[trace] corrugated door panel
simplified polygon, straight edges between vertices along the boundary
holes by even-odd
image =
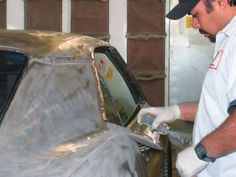
[[[128,0],[128,25],[128,32],[130,33],[135,32],[133,33],[142,32],[163,32],[164,34],[164,23],[165,23],[163,15],[165,13],[164,8],[165,10],[165,1],[157,0]]]
[[[6,0],[0,0],[0,28],[4,28],[5,30],[6,26]]]
[[[106,40],[110,39],[109,38],[109,1],[93,0],[73,0],[71,1],[72,5],[72,22],[71,31],[73,32],[80,33],[92,36]]]
[[[164,16],[165,2],[157,0],[128,0],[128,24],[127,35],[128,67],[138,81],[138,83],[143,90],[151,106],[159,106],[164,105],[165,87],[164,89],[165,81],[165,39]]]
[[[155,39],[153,38],[148,40],[142,39],[128,39],[129,46],[128,51],[129,55],[129,59],[132,58],[132,61],[128,60],[129,66],[129,68],[133,70],[131,71],[138,70],[149,70],[147,69],[155,70],[153,69],[161,70],[163,69],[165,65],[164,56],[164,44],[163,46],[164,40],[162,39]]]
[[[159,106],[164,104],[164,85],[165,73],[164,69],[165,65],[164,54],[164,43],[163,39],[153,39],[155,38],[147,40],[143,39],[128,39],[128,66],[131,71],[134,75],[143,91],[144,91],[150,105]]]
[[[25,27],[26,29],[37,30],[59,31],[63,30],[62,29],[62,0],[25,0]]]

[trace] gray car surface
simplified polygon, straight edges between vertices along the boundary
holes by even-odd
[[[114,124],[110,122],[114,110],[105,105],[105,94],[101,89],[105,87],[114,90],[113,77],[123,82],[120,76],[115,75],[116,70],[109,65],[103,68],[105,73],[97,71],[100,59],[107,56],[100,52],[95,52],[98,47],[111,47],[108,43],[98,39],[82,35],[51,32],[30,31],[0,30],[0,112],[1,119],[0,134],[0,176],[9,177],[86,177],[90,176],[103,177],[145,177],[155,173],[148,172],[148,167],[139,146],[128,136],[137,124],[135,120],[136,108],[140,107],[138,98],[131,100],[134,96],[133,92],[127,93],[116,91],[108,98],[118,97],[112,101],[121,123]],[[157,168],[162,168],[163,160],[165,155],[163,151],[153,152],[159,161]],[[158,169],[155,176],[161,175]],[[131,91],[129,87],[124,85],[125,89]],[[116,105],[125,105],[122,109]],[[104,85],[100,83],[102,77]],[[129,96],[131,101],[126,101]]]

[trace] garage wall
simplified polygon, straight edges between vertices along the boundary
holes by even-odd
[[[6,2],[6,25],[7,29],[24,29],[24,0],[5,0]]]
[[[186,28],[187,17],[176,21],[170,21],[164,18],[165,10],[167,12],[178,3],[178,0],[167,0],[166,2],[159,0],[46,0],[0,0],[0,28],[17,29],[36,29],[53,30],[67,32],[80,32],[90,34],[108,41],[116,47],[127,62],[130,69],[139,81],[139,83],[152,105],[173,104],[197,100],[200,95],[201,85],[206,71],[211,60],[214,45],[201,36],[197,31],[190,28]],[[164,28],[164,19],[166,25]]]
[[[0,0],[0,18],[1,16],[0,21],[0,28],[6,28],[6,1],[2,0]]]
[[[71,3],[71,11],[72,9],[71,16],[71,32],[76,33],[80,33],[92,36],[103,39],[104,40],[109,41],[109,5],[108,1],[106,2],[96,1],[76,0],[72,0]]]
[[[165,76],[166,78],[165,69],[165,36],[166,38],[165,29],[165,1],[155,0],[128,0],[127,21],[128,21],[127,30],[127,34],[128,66],[138,81],[142,89],[144,90],[149,101],[149,104],[155,106],[160,106],[164,104],[165,94]]]
[[[199,100],[201,92],[201,89],[205,74],[206,73],[211,62],[213,57],[214,43],[211,42],[197,31],[191,27],[191,16],[186,16],[179,20],[167,20],[167,27],[170,31],[167,39],[169,41],[169,45],[167,53],[167,58],[169,69],[169,82],[168,80],[169,88],[169,104],[176,104],[186,102],[190,102]],[[178,0],[171,0],[167,8],[167,12],[175,6],[178,2]]]
[[[60,0],[25,0],[24,3],[24,10],[25,14],[24,19],[24,28],[26,29],[35,30],[39,29],[41,30],[58,31],[62,31],[62,1]]]
[[[46,0],[6,0],[6,7],[7,11],[6,20],[6,27],[9,29],[18,29],[43,30],[79,33],[96,37],[108,41],[118,49],[124,59],[128,64],[130,70],[138,80],[138,83],[144,91],[150,105],[155,106],[164,105],[165,99],[165,29],[164,24],[165,2],[158,0]]]
[[[104,39],[110,40],[111,44],[120,44],[116,46],[125,60],[127,60],[126,53],[126,48],[124,40],[125,39],[126,27],[126,8],[124,8],[127,0],[109,0],[53,0],[2,0],[6,7],[0,4],[0,8],[3,8],[2,14],[6,14],[0,17],[1,20],[7,19],[5,24],[7,29],[32,29],[69,32],[78,32],[87,34]],[[7,14],[3,11],[6,10]],[[2,26],[4,29],[4,24]],[[122,39],[122,42],[119,41]]]

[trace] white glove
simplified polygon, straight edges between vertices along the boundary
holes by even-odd
[[[177,156],[176,167],[178,171],[180,176],[183,177],[192,177],[196,175],[208,166],[209,162],[204,161],[199,159],[194,149],[196,147],[192,146],[186,149],[178,154]]]
[[[152,125],[152,129],[157,129],[161,123],[166,122],[171,122],[175,121],[175,120],[180,118],[181,113],[178,105],[172,105],[174,106],[164,107],[152,107],[146,108],[140,109],[142,110],[138,113],[137,120],[139,124],[141,124],[143,116],[147,115],[148,114],[154,117],[155,119]]]

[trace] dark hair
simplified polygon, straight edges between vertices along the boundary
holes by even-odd
[[[206,9],[207,13],[210,13],[214,10],[211,0],[204,0],[204,2]],[[234,0],[230,0],[228,1],[232,1]],[[236,1],[236,0],[235,0],[235,1]]]
[[[210,13],[214,10],[211,0],[204,0],[204,2],[206,9],[207,12]],[[236,0],[228,0],[228,2],[230,5],[231,6],[235,6],[236,4]]]
[[[230,5],[231,6],[235,6],[236,4],[236,0],[228,0],[228,1]]]

